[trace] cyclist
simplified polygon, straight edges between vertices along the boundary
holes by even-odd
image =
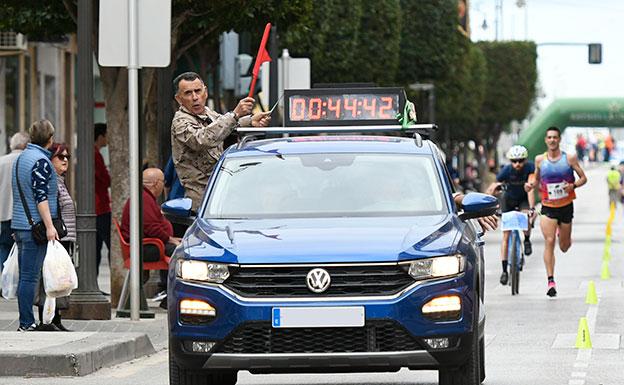
[[[488,193],[493,194],[502,189],[503,185],[507,186],[501,198],[501,203],[502,211],[505,212],[516,210],[520,210],[528,213],[530,218],[533,219],[535,215],[535,198],[532,192],[533,187],[532,183],[535,171],[535,167],[533,163],[527,160],[528,156],[528,151],[524,146],[518,145],[513,145],[506,154],[511,163],[503,167],[496,177],[497,182],[493,183],[488,189]],[[508,258],[507,254],[510,231],[504,231],[501,251],[502,273],[500,277],[500,283],[505,286],[508,281]],[[525,231],[524,248],[524,253],[529,256],[532,252],[532,246],[530,240],[530,232],[531,226],[529,226],[529,230]]]
[[[576,197],[574,190],[588,182],[585,174],[579,163],[576,154],[568,154],[560,150],[561,132],[559,128],[552,126],[547,129],[545,139],[547,150],[544,154],[535,157],[536,175],[535,183],[539,183],[539,187],[542,203],[540,225],[545,242],[544,253],[544,260],[548,281],[547,295],[554,298],[557,294],[554,273],[555,258],[554,251],[557,234],[559,239],[559,247],[564,254],[571,246],[571,235],[573,212],[573,201]],[[579,176],[575,181],[574,171]]]

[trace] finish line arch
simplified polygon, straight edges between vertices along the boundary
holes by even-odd
[[[562,131],[569,127],[624,127],[624,98],[564,98],[556,100],[537,116],[520,135],[518,143],[524,145],[529,151],[530,159],[546,151],[544,139],[546,129],[551,126],[558,126]]]

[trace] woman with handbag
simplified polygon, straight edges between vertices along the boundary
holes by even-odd
[[[58,200],[62,219],[67,228],[67,235],[61,238],[60,242],[73,260],[76,240],[76,214],[74,202],[67,189],[64,178],[69,166],[71,156],[65,143],[53,143],[49,150],[52,154],[51,160],[58,178]],[[40,323],[38,327],[39,331],[70,331],[62,324],[60,310],[65,310],[69,308],[69,296],[56,298],[55,311],[51,324],[47,325],[43,322],[43,317],[46,295],[44,289],[43,280],[40,280],[39,296],[35,304],[38,306]]]
[[[16,160],[13,170],[12,181],[13,205],[13,216],[11,226],[13,230],[19,252],[19,282],[17,295],[19,311],[19,326],[18,331],[34,331],[36,327],[33,311],[33,303],[38,282],[41,276],[43,262],[47,249],[47,241],[60,239],[59,232],[66,232],[61,219],[58,204],[58,187],[57,176],[50,159],[51,155],[49,148],[53,142],[54,128],[49,120],[40,120],[33,123],[29,129],[31,141]]]

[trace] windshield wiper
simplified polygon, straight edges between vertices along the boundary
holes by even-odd
[[[243,171],[250,167],[255,166],[262,163],[263,162],[248,162],[250,163],[246,163],[239,165],[239,168],[235,170],[232,170],[224,166],[221,166],[221,170],[227,173],[231,176],[232,176],[236,173]]]

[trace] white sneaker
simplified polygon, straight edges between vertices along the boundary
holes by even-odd
[[[167,296],[167,292],[166,291],[162,291],[158,293],[155,296],[149,300],[153,301],[155,301],[154,302],[163,300]]]

